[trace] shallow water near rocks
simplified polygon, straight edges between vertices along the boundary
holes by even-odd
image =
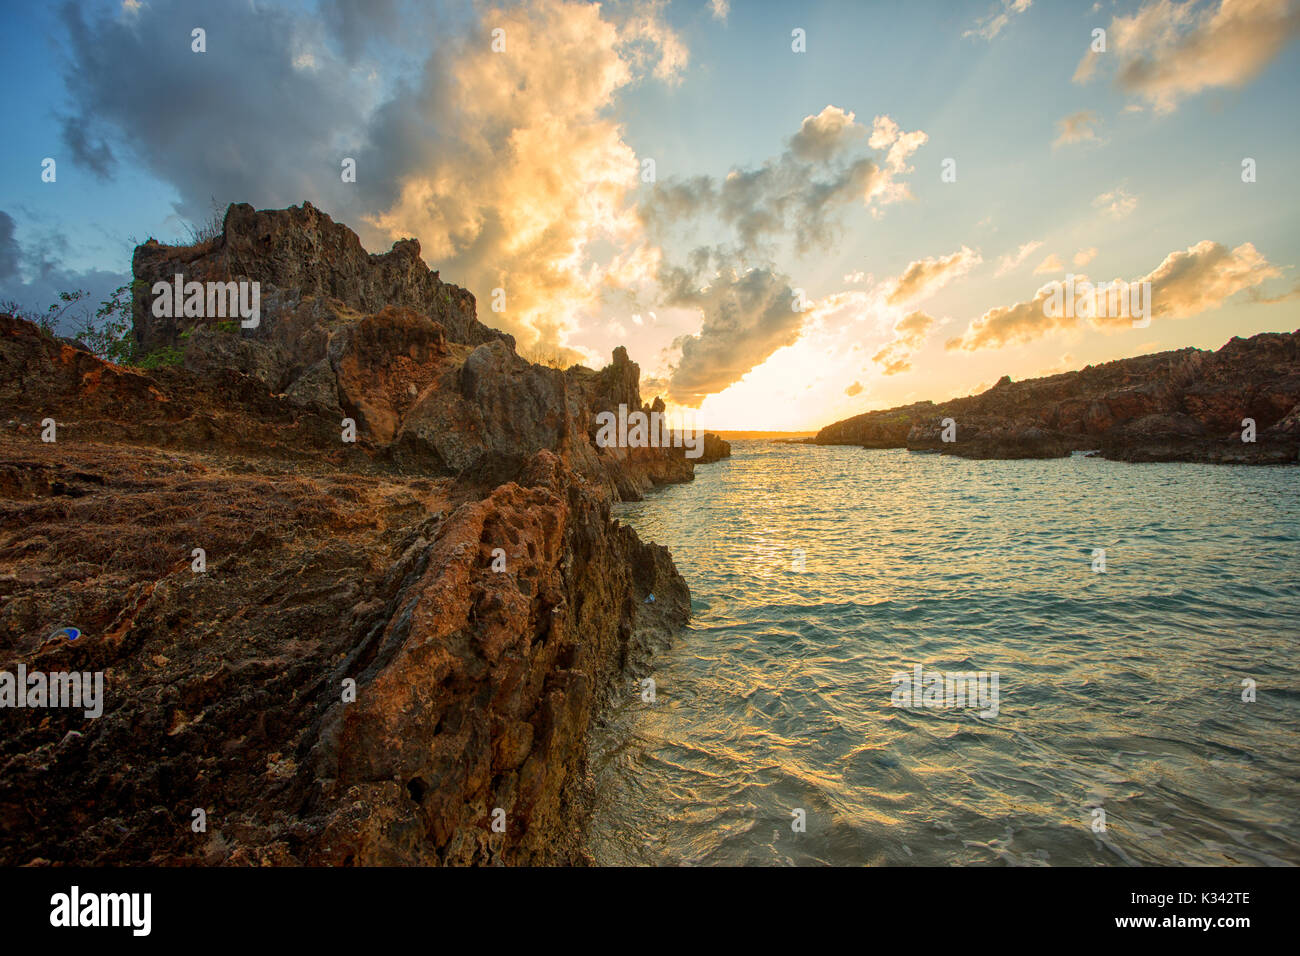
[[[598,804],[587,835],[590,855],[601,864],[1074,865],[1175,864],[1300,864],[1300,468],[1116,463],[1081,457],[1048,461],[969,461],[947,456],[737,441],[731,459],[698,468],[696,479],[615,509],[643,538],[667,545],[693,593],[693,623],[653,662],[656,702],[643,703],[635,680],[593,740]],[[934,670],[999,672],[999,713],[985,720],[969,709],[891,707],[891,675],[918,664]],[[1246,678],[1257,681],[1257,702],[1242,702]],[[1094,548],[1105,548],[1106,573],[1093,572]],[[795,809],[806,811],[807,832],[792,832]]]

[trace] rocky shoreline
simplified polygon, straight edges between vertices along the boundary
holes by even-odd
[[[696,463],[679,448],[601,448],[594,441],[596,414],[622,405],[642,410],[638,366],[619,348],[604,370],[543,368],[519,357],[511,337],[477,322],[474,297],[425,268],[413,239],[371,256],[351,231],[309,205],[271,212],[231,205],[221,237],[193,247],[146,243],[135,250],[135,333],[143,350],[173,349],[182,363],[149,371],[110,364],[17,318],[0,316],[0,632],[0,671],[104,673],[104,716],[90,720],[71,708],[0,710],[0,864],[524,864],[584,862],[582,824],[591,802],[586,735],[614,695],[635,693],[650,654],[689,619],[690,592],[665,550],[610,518],[611,502],[692,478],[694,465],[729,455],[728,444],[710,435]],[[259,281],[262,313],[256,327],[152,316],[148,289],[179,272],[189,281]]]
[[[1133,462],[1202,462],[1232,464],[1288,464],[1300,461],[1300,330],[1290,333],[1262,333],[1249,338],[1234,338],[1215,352],[1191,348],[1133,357],[1052,376],[1013,383],[1007,376],[983,393],[942,403],[926,402],[866,413],[831,424],[803,444],[838,445],[930,451],[976,459],[1061,458],[1078,451],[1092,451],[1108,459]]]

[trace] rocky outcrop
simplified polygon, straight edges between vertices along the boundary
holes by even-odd
[[[593,411],[616,399],[641,407],[637,368],[620,349],[605,371],[548,369],[520,359],[510,338],[476,324],[472,298],[427,272],[411,244],[369,257],[346,229],[307,206],[274,213],[231,207],[225,236],[200,248],[172,249],[150,242],[136,251],[137,277],[147,280],[183,261],[187,279],[218,271],[263,281],[261,324],[247,331],[137,313],[139,341],[180,351],[184,366],[146,371],[112,365],[6,315],[0,324],[0,671],[104,673],[104,711],[97,719],[70,708],[0,708],[0,864],[429,864],[582,862],[581,825],[590,804],[586,730],[614,695],[634,694],[650,653],[688,619],[690,595],[665,548],[646,543],[610,517],[611,500],[693,474],[680,449],[600,449],[591,441]]]
[[[805,443],[828,444],[851,444],[871,448],[905,448],[912,428],[932,416],[936,407],[933,403],[928,401],[885,411],[867,413],[826,426],[813,438]]]
[[[707,464],[731,457],[731,443],[712,433],[705,433],[702,454],[696,461],[697,464]]]
[[[618,416],[621,405],[630,412],[639,411],[646,415],[665,413],[666,406],[659,396],[650,404],[642,403],[639,388],[639,366],[630,360],[624,347],[614,349],[611,364],[598,373],[581,366],[573,366],[565,372],[566,380],[577,400],[576,405],[588,423],[579,457],[585,472],[596,475],[613,487],[621,498],[636,500],[653,486],[689,480],[695,465],[711,463],[730,456],[730,444],[710,432],[702,435],[702,454],[695,458],[687,458],[684,436],[681,445],[664,448],[602,448],[597,443],[596,415],[604,411]]]
[[[1263,464],[1295,463],[1300,455],[1300,333],[1263,333],[1247,339],[1235,338],[1216,352],[1188,349],[1135,357],[1054,376],[1013,383],[1008,376],[981,394],[937,404],[926,402],[856,416],[825,427],[809,444],[856,444],[870,448],[905,448],[976,458],[1054,458],[1082,450],[1098,450],[1103,457],[1129,461],[1190,461]],[[1254,441],[1242,441],[1250,436],[1245,420],[1254,421]]]
[[[629,668],[685,620],[689,596],[666,551],[609,521],[606,499],[572,479],[552,453],[542,452],[522,476],[480,499],[462,496],[454,484],[258,460],[60,440],[49,446],[10,431],[0,437],[0,480],[4,481],[0,632],[5,670],[104,672],[105,714],[93,720],[74,710],[0,710],[0,862],[27,863],[389,864],[578,862],[586,794],[585,733],[594,715],[613,695],[637,692]],[[74,622],[83,635],[74,642],[47,638],[54,628]],[[206,549],[206,571],[191,570],[195,546]],[[194,809],[205,811],[206,831],[193,832]],[[491,828],[498,807],[504,832]]]
[[[953,418],[950,432],[941,417],[924,419],[908,429],[906,447],[914,451],[947,451],[950,446],[959,448],[956,454],[975,459],[1052,458],[1069,456],[1072,447],[1069,438],[1055,431],[1044,429],[1025,419],[1007,419],[989,416],[972,416],[958,424]],[[945,431],[953,436],[951,443],[944,440]]]
[[[419,242],[413,238],[396,242],[388,253],[368,254],[353,231],[308,203],[282,210],[256,210],[246,204],[231,204],[225,216],[222,236],[194,246],[167,246],[151,240],[136,248],[133,259],[135,323],[137,339],[146,352],[177,343],[183,330],[194,324],[179,318],[159,318],[152,315],[152,286],[159,281],[172,282],[178,272],[187,281],[260,281],[263,310],[279,314],[291,312],[304,300],[335,301],[354,313],[376,313],[387,307],[407,308],[432,319],[446,329],[451,339],[471,346],[498,339],[514,344],[509,335],[486,327],[477,320],[475,298],[464,289],[440,281],[438,272],[429,270],[421,258]],[[260,330],[251,340],[275,342],[291,350],[300,327],[280,321],[277,330]]]
[[[176,350],[188,371],[220,377],[242,372],[291,405],[340,422],[345,416],[356,422],[357,438],[400,466],[489,484],[507,480],[540,450],[552,450],[579,474],[622,499],[638,498],[656,485],[692,479],[694,462],[671,450],[600,448],[594,443],[596,413],[623,405],[641,410],[638,366],[618,347],[610,365],[598,372],[577,365],[564,372],[527,362],[516,353],[513,338],[477,322],[473,295],[444,282],[421,261],[416,240],[399,240],[387,254],[367,254],[351,230],[305,202],[301,207],[257,211],[242,203],[228,207],[223,235],[193,247],[171,247],[150,240],[136,249],[133,307],[137,340],[142,351]],[[153,283],[173,282],[178,273],[185,282],[258,282],[261,314],[255,327],[243,329],[237,319],[155,317]]]
[[[1130,462],[1160,462],[1193,461],[1221,464],[1287,464],[1296,462],[1300,441],[1275,427],[1266,430],[1254,443],[1243,442],[1235,434],[1225,437],[1194,417],[1184,413],[1148,415],[1116,426],[1102,436],[1100,450],[1103,457]]]

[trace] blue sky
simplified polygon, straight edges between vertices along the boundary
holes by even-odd
[[[645,396],[660,391],[716,428],[813,428],[864,409],[971,392],[1006,374],[1018,379],[1148,351],[1192,345],[1216,348],[1233,335],[1296,329],[1299,187],[1293,172],[1300,138],[1292,104],[1300,75],[1299,14],[1292,0],[1090,3],[1003,0],[969,3],[624,3],[416,4],[397,1],[191,4],[160,2],[7,6],[0,35],[10,145],[0,156],[0,297],[42,308],[59,288],[84,286],[100,297],[127,277],[132,239],[174,239],[216,199],[276,207],[307,200],[356,229],[371,252],[415,234],[431,267],[477,294],[481,319],[515,333],[526,353],[601,364],[620,343],[642,364]],[[1032,306],[1039,287],[1074,272],[1099,280],[1154,278],[1152,324],[1046,323]],[[1082,75],[1094,29],[1106,30],[1107,48]],[[358,158],[358,184],[340,182],[339,157]],[[208,52],[190,51],[190,25],[207,29]],[[41,183],[41,159],[57,159],[57,183]],[[506,311],[489,310],[494,287],[507,291]],[[1244,157],[1257,161],[1257,181],[1241,182]],[[941,181],[941,163],[955,159],[956,182]],[[654,183],[638,176],[644,158],[655,159]],[[806,32],[806,52],[791,51],[793,29]],[[493,28],[505,29],[505,50],[490,49]]]

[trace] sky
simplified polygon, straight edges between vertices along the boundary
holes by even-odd
[[[414,235],[429,266],[476,295],[480,320],[513,334],[528,357],[603,366],[620,344],[642,368],[642,390],[714,429],[812,430],[865,410],[981,392],[1006,374],[1017,380],[1168,348],[1218,348],[1233,336],[1300,328],[1299,128],[1300,0],[867,2],[474,2],[89,0],[66,4],[6,3],[0,17],[6,148],[0,155],[0,298],[42,311],[63,290],[86,288],[96,302],[128,279],[132,246],[150,237],[169,242],[232,201],[271,209],[308,201],[355,230],[371,253]],[[1071,277],[1151,283],[1151,322],[1047,314],[1046,289]]]

